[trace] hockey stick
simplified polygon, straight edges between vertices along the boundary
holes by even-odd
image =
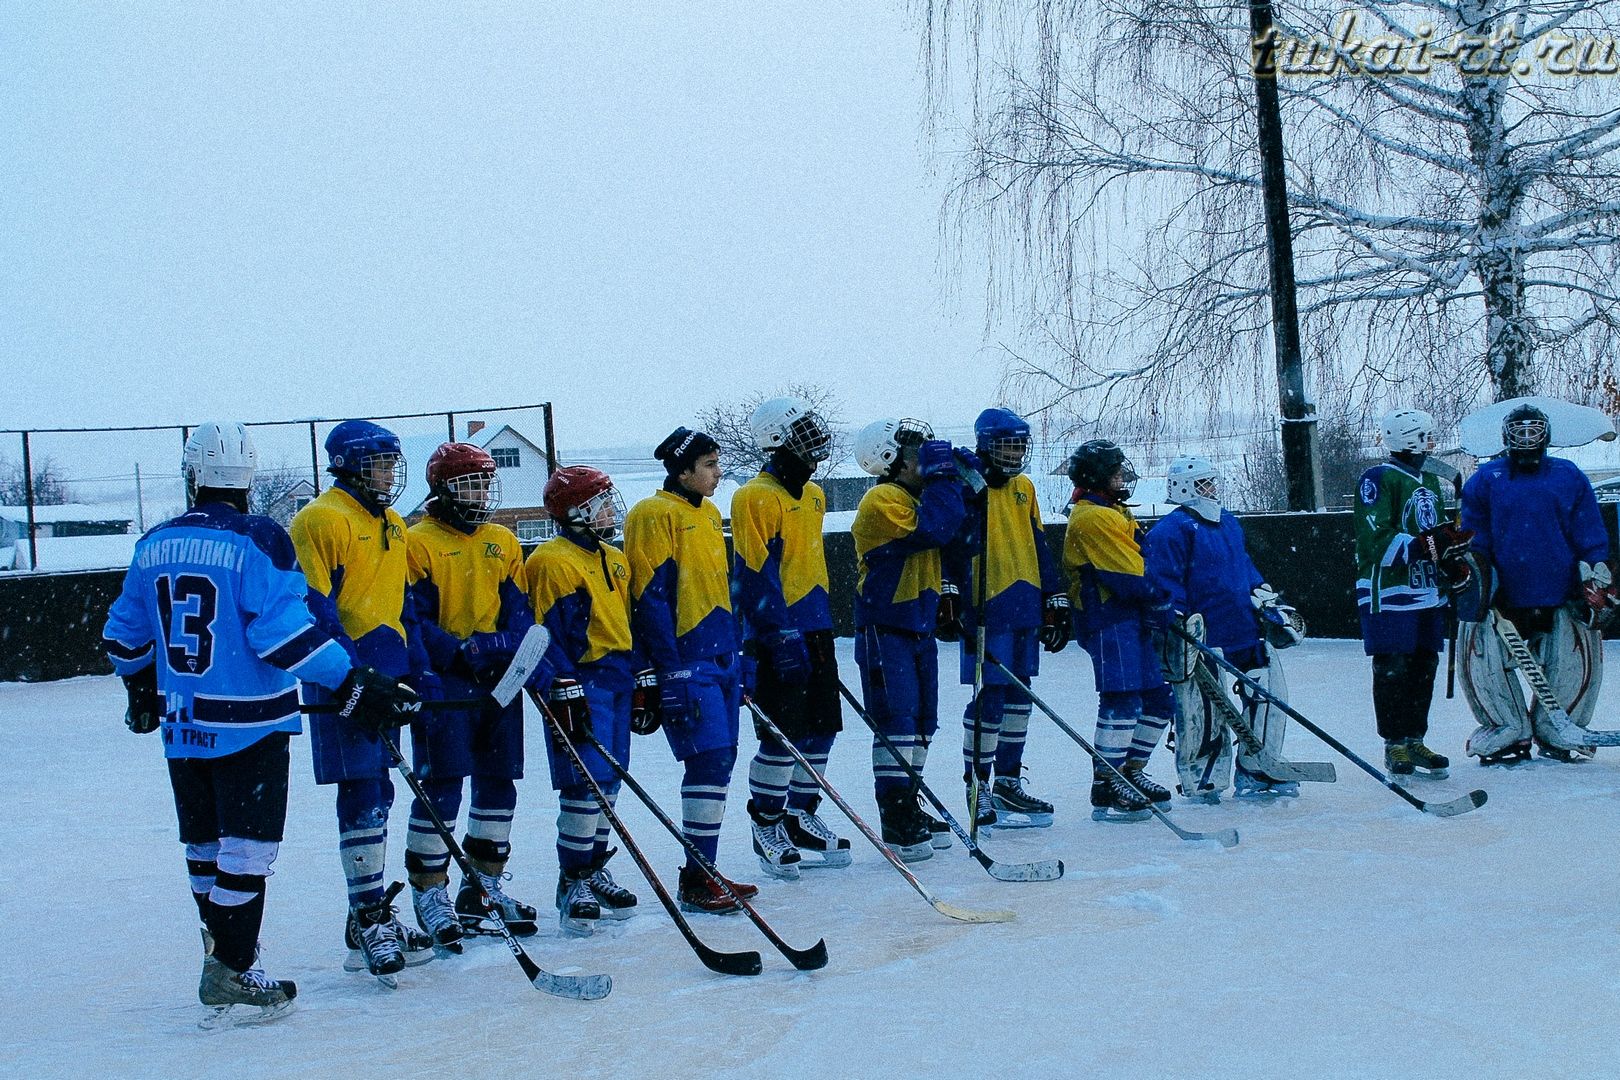
[[[761,726],[783,745],[799,766],[805,769],[852,823],[908,882],[935,910],[949,918],[966,923],[992,923],[1009,921],[1016,917],[1014,912],[1005,910],[983,911],[959,907],[937,898],[927,889],[827,780],[783,734],[773,721],[747,696],[742,700]]]
[[[1247,722],[1227,696],[1217,677],[1200,661],[1195,668],[1194,676],[1236,737],[1243,744],[1245,753],[1259,764],[1265,776],[1273,780],[1336,783],[1336,770],[1331,762],[1293,762],[1280,759],[1266,749]]]
[[[1005,881],[1044,881],[1055,880],[1063,876],[1064,866],[1061,860],[1054,859],[1018,864],[999,863],[986,854],[924,781],[920,773],[900,753],[890,738],[880,730],[873,719],[845,684],[840,679],[839,688],[842,695],[898,763],[964,844],[968,853],[995,879]]]
[[[1523,637],[1508,619],[1493,608],[1491,614],[1494,627],[1505,648],[1531,688],[1533,695],[1547,715],[1550,724],[1561,739],[1570,744],[1570,750],[1599,745],[1620,745],[1620,732],[1589,732],[1580,728],[1568,714],[1555,695],[1540,663],[1535,659]],[[1616,742],[1597,742],[1592,738],[1599,735],[1613,736]]]
[[[535,988],[551,995],[581,1000],[596,1000],[606,997],[612,989],[612,978],[607,975],[572,976],[555,974],[542,968],[531,959],[507,924],[485,888],[475,868],[403,756],[394,740],[386,731],[381,731],[378,737],[392,758],[395,766],[419,802],[427,811],[434,827],[467,881],[477,885],[485,912]]]
[[[491,696],[474,698],[452,699],[425,699],[402,703],[395,707],[397,712],[408,714],[455,710],[470,710],[480,708],[491,703]],[[313,703],[301,704],[300,711],[305,714],[336,714],[345,707],[346,702],[330,701]]]
[[[414,701],[399,707],[398,711],[416,713],[441,710],[478,708],[488,703],[489,697],[502,707],[508,706],[525,684],[548,648],[551,640],[549,632],[541,624],[533,624],[528,628],[499,680],[488,692],[488,698]],[[307,714],[337,713],[345,706],[344,702],[320,702],[301,705],[301,711]]]
[[[1223,656],[1194,638],[1180,627],[1172,625],[1171,629],[1198,649],[1213,662],[1253,692],[1264,697],[1290,717],[1417,809],[1441,817],[1457,816],[1484,805],[1488,794],[1482,790],[1475,790],[1462,797],[1442,803],[1433,803],[1419,799],[1295,709],[1228,661]]]
[[[650,885],[681,934],[706,968],[721,974],[743,976],[759,975],[763,969],[759,952],[722,952],[707,945],[697,936],[627,828],[617,814],[602,788],[590,773],[562,726],[537,691],[531,688],[527,693],[549,726],[551,737],[566,754],[576,771],[584,780],[603,814]]]
[[[825,940],[821,939],[808,949],[796,949],[783,940],[746,898],[737,893],[709,859],[702,853],[616,757],[591,733],[587,732],[584,737],[637,797],[682,846],[688,855],[742,910],[773,946],[799,970],[816,970],[826,966],[828,958]]]
[[[984,674],[987,636],[987,621],[986,616],[989,540],[989,496],[987,488],[982,494],[984,508],[980,519],[981,531],[975,582],[976,603],[973,748],[969,799],[970,821],[970,837],[964,841],[975,848],[980,815],[980,755],[982,751]]]
[[[1026,693],[1034,704],[1066,734],[1086,751],[1093,759],[1135,789],[1129,778],[1104,758],[1099,751],[1038,696],[1029,685],[991,654],[987,661],[1002,671],[1012,682]],[[1143,795],[1149,810],[1181,839],[1189,841],[1213,840],[1225,848],[1231,848],[1239,843],[1238,831],[1230,828],[1207,833],[1183,829],[1172,821],[1167,814]]]

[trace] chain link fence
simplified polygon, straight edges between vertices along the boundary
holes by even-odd
[[[0,572],[55,572],[126,567],[136,539],[149,528],[185,510],[185,492],[179,464],[190,425],[107,428],[0,430]],[[408,517],[419,511],[428,494],[424,467],[433,450],[445,440],[471,441],[492,453],[501,472],[503,509],[498,519],[532,533],[542,518],[541,491],[557,457],[551,403],[353,418],[314,418],[249,422],[260,461],[249,508],[283,523],[330,484],[323,444],[332,427],[346,419],[368,419],[400,435],[410,482],[395,508]]]

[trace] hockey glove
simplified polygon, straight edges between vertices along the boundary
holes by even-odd
[[[1602,626],[1607,624],[1620,606],[1620,586],[1616,585],[1611,570],[1605,562],[1591,564],[1581,561],[1579,567],[1583,599],[1586,606],[1586,622],[1592,626]]]
[[[383,733],[403,725],[421,710],[421,700],[410,687],[370,667],[359,667],[351,670],[336,692],[341,705],[337,716],[366,730]]]
[[[1043,607],[1042,625],[1037,635],[1043,647],[1049,653],[1059,653],[1071,639],[1071,601],[1065,593],[1055,593],[1046,597]]]
[[[496,631],[471,634],[460,648],[460,659],[476,681],[483,682],[498,677],[510,663],[516,651],[522,642],[523,635],[514,631]]]
[[[1452,522],[1445,522],[1416,534],[1412,543],[1421,558],[1425,558],[1450,571],[1457,571],[1457,565],[1468,552],[1474,533]]]
[[[432,701],[443,700],[445,696],[442,680],[438,674],[430,670],[425,670],[407,675],[403,681],[424,701]]]
[[[1303,640],[1306,634],[1306,622],[1293,607],[1275,602],[1260,608],[1259,615],[1263,636],[1271,646],[1278,649],[1291,647]]]
[[[1262,582],[1251,591],[1251,604],[1257,611],[1261,611],[1268,607],[1276,605],[1280,600],[1280,594],[1268,584]]]
[[[134,734],[148,734],[158,729],[164,711],[162,699],[158,692],[156,663],[154,663],[134,674],[123,677],[128,703],[125,721],[126,727]]]
[[[557,677],[552,680],[547,696],[550,713],[567,736],[570,742],[576,742],[592,731],[590,712],[584,688],[577,680],[567,677]]]
[[[929,440],[922,443],[918,451],[918,462],[920,474],[925,481],[952,478],[957,476],[957,464],[950,443],[943,440]]]
[[[963,637],[964,629],[961,620],[961,610],[960,593],[956,586],[946,582],[941,588],[936,614],[935,638],[944,642],[957,642]]]
[[[630,726],[633,733],[640,735],[648,735],[656,732],[662,723],[657,676],[653,670],[647,669],[637,674],[632,693]]]
[[[985,468],[981,460],[973,451],[961,447],[957,447],[952,450],[957,463],[957,475],[964,485],[975,495],[984,491],[987,485],[985,478]]]
[[[695,709],[695,695],[693,685],[694,672],[689,667],[659,672],[657,678],[661,719],[664,723],[673,727],[681,727],[689,724]]]
[[[788,629],[766,637],[763,642],[773,675],[782,684],[792,687],[804,686],[808,681],[810,674],[810,659],[803,635],[797,629]],[[745,693],[751,694],[752,688],[745,688]]]

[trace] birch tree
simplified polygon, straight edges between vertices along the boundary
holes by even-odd
[[[1272,66],[1282,95],[1302,334],[1316,393],[1346,410],[1397,399],[1424,403],[1446,419],[1467,410],[1484,394],[1500,398],[1541,391],[1597,402],[1614,380],[1620,293],[1616,227],[1620,220],[1620,91],[1615,0],[1516,3],[1511,0],[1433,0],[1347,12],[1317,0],[1277,8],[1277,38],[1252,43],[1246,5],[1185,0],[932,0],[923,11],[935,141],[952,163],[944,220],[954,240],[986,246],[993,303],[1024,315],[1028,335],[1008,347],[1007,380],[1027,405],[1082,419],[1126,407],[1149,432],[1197,402],[1211,419],[1221,410],[1271,400],[1265,239],[1261,214],[1251,68]]]

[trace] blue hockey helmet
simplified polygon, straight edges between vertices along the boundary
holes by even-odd
[[[364,420],[349,420],[336,425],[327,437],[324,446],[329,458],[329,472],[358,486],[383,506],[391,505],[403,491],[406,481],[405,462],[398,436],[377,424]]]
[[[1020,473],[1024,470],[1030,439],[1030,427],[1027,421],[1010,410],[993,406],[980,413],[974,424],[977,452],[988,464],[1009,475]]]

